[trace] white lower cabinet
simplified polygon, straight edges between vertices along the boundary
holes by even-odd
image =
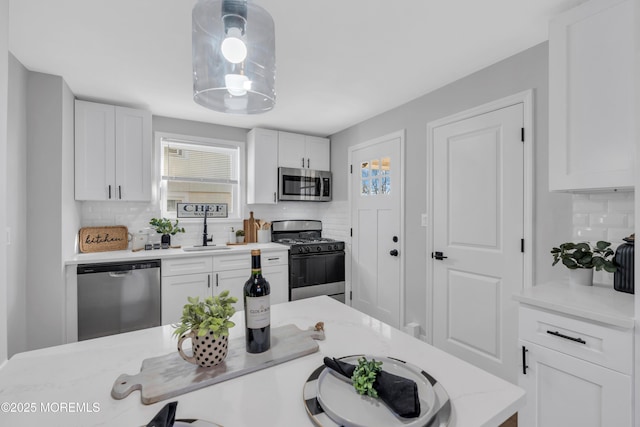
[[[187,298],[197,296],[204,297],[217,295],[224,290],[229,290],[230,295],[237,297],[238,301],[235,306],[237,311],[243,310],[243,290],[244,284],[251,274],[251,258],[249,253],[239,253],[239,254],[187,257],[163,260],[162,265],[162,287],[161,304],[162,310],[161,317],[163,325],[175,323],[180,320],[183,307],[187,302]],[[277,304],[288,300],[288,251],[262,252],[261,261],[264,275],[271,285],[271,304]]]
[[[518,414],[518,426],[523,427],[557,427],[576,426],[587,427],[632,426],[632,394],[631,363],[632,331],[624,331],[583,320],[520,306],[520,349],[522,353],[522,365],[520,369],[519,384],[527,393],[527,404]],[[620,352],[627,352],[628,360],[618,357]]]
[[[211,273],[197,273],[174,276],[163,276],[161,280],[162,281],[161,300],[161,321],[163,325],[179,322],[182,313],[183,307],[188,302],[187,298],[197,296],[201,297],[210,296],[211,277]]]

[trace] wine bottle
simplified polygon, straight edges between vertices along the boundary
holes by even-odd
[[[246,328],[246,351],[250,353],[261,353],[270,349],[270,286],[266,279],[262,276],[260,250],[251,250],[251,277],[245,282],[244,289],[245,322]]]

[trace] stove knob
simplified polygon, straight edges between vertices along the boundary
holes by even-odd
[[[305,252],[308,252],[306,253],[310,252],[310,248],[308,247],[304,247]]]
[[[318,253],[319,252],[323,249],[319,246],[317,248]]]
[[[328,245],[327,248],[330,252],[333,248],[331,245]]]
[[[304,251],[304,247],[299,247],[298,249],[300,253],[303,253]]]

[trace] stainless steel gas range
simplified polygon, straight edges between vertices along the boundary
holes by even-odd
[[[322,237],[322,221],[310,220],[286,220],[272,222],[272,241],[289,245],[289,301],[297,300],[322,295],[326,295],[345,303],[345,246],[343,242]]]

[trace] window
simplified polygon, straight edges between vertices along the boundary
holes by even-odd
[[[384,157],[381,159],[374,159],[370,161],[361,162],[361,196],[380,195],[386,195],[391,193],[390,158],[388,157]]]
[[[240,219],[241,181],[241,162],[244,149],[243,142],[226,141],[177,135],[157,134],[155,139],[159,141],[160,156],[161,202],[162,214],[167,217],[175,217],[177,203],[226,203],[228,207],[228,217],[234,219]]]

